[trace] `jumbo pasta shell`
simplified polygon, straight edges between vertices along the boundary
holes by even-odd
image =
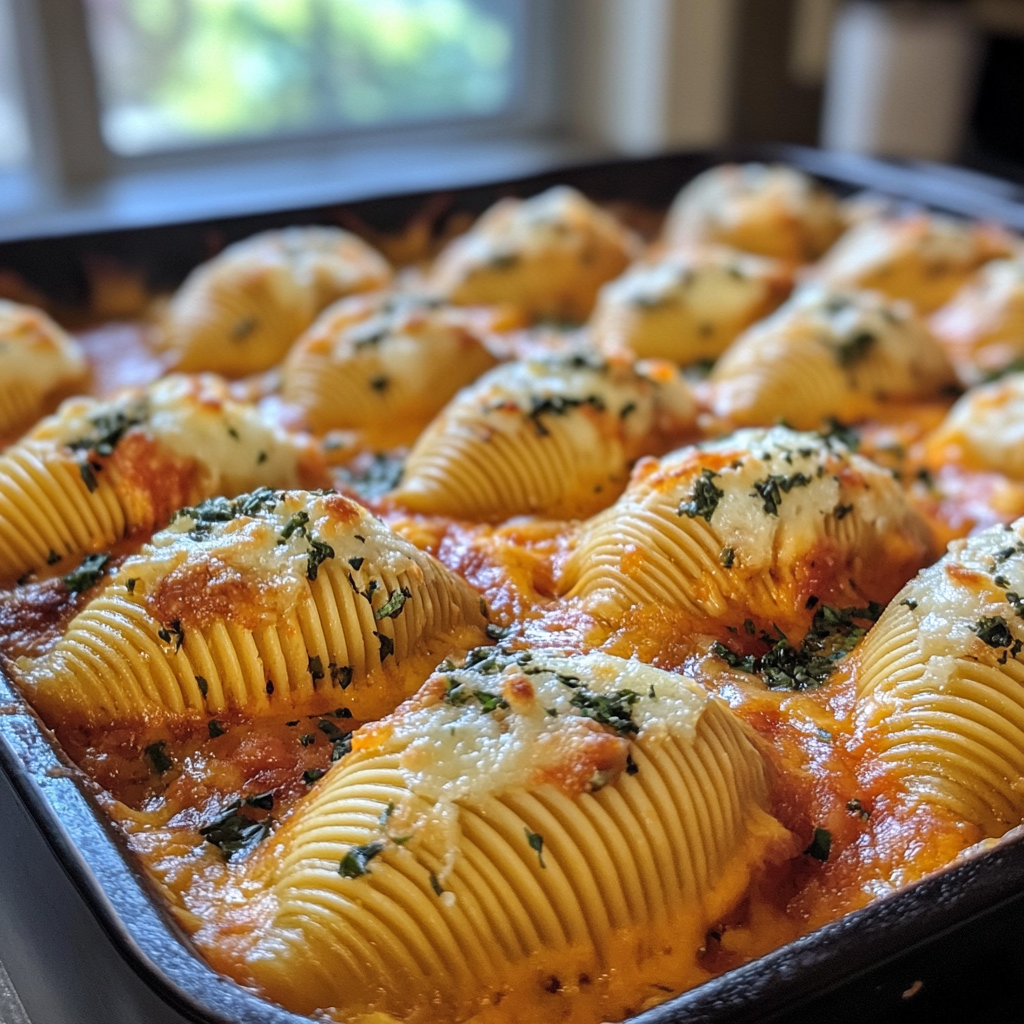
[[[900,216],[871,218],[858,223],[845,234],[815,268],[815,275],[828,286],[841,289],[856,288],[880,291],[891,298],[909,300],[921,313],[930,313],[946,303],[975,271],[988,260],[1013,255],[1013,242],[1007,231],[992,225],[964,222],[935,214],[913,213]]]
[[[524,201],[507,197],[488,209],[466,234],[455,239],[438,255],[428,280],[431,291],[459,305],[514,304],[530,317],[582,322],[592,311],[600,286],[619,275],[639,250],[638,240],[611,216],[574,189],[560,185]]]
[[[782,263],[720,247],[705,246],[700,249],[669,253],[656,260],[634,264],[626,273],[603,287],[588,327],[598,348],[605,352],[628,351],[641,358],[661,358],[684,364],[716,359],[743,329],[773,311],[792,287],[791,276]]]
[[[716,243],[798,264],[813,260],[822,255],[842,232],[843,223],[837,198],[801,171],[786,166],[749,163],[742,165],[721,165],[704,172],[683,188],[672,203],[666,222],[663,238],[668,246]]]
[[[0,578],[15,579],[50,562],[105,549],[124,536],[161,527],[175,509],[217,494],[235,494],[262,485],[283,486],[318,485],[323,479],[319,456],[307,439],[292,436],[262,420],[255,408],[233,400],[218,378],[170,376],[146,389],[131,389],[107,401],[85,398],[66,401],[57,413],[38,424],[23,440],[0,454]]]
[[[950,463],[958,463],[970,469],[1001,473],[1013,479],[1024,481],[1024,373],[1014,373],[990,384],[972,388],[956,402],[942,423],[926,440],[926,456],[929,463],[937,468]]]
[[[781,420],[799,429],[816,429],[831,418],[847,422],[866,418],[894,401],[931,400],[956,383],[954,372],[944,352],[906,302],[887,300],[878,293],[833,290],[814,285],[803,288],[771,317],[743,333],[718,361],[711,375],[713,390],[712,406],[716,415],[737,426],[770,425]]]
[[[88,366],[80,346],[41,310],[0,299],[0,442],[14,437],[56,404],[54,398],[84,383],[88,373]]]
[[[644,372],[625,363],[578,355],[526,360],[498,367],[458,394],[413,446],[394,500],[415,511],[478,520],[501,520],[524,512],[562,519],[585,515],[607,505],[626,484],[629,462],[642,452],[664,447],[664,438],[692,426],[695,408],[687,385],[667,367]]]
[[[987,836],[996,837],[1024,819],[1024,664],[1020,658],[1024,634],[1020,617],[1024,587],[1024,520],[1010,528],[1000,526],[951,545],[949,553],[906,585],[865,639],[857,676],[856,728],[863,743],[912,800],[942,809],[956,821],[977,824]]]
[[[769,786],[762,757],[728,707],[682,677],[610,656],[535,657],[525,670],[510,656],[486,650],[482,670],[446,670],[389,720],[354,734],[352,752],[317,785],[246,873],[270,888],[271,903],[241,969],[262,992],[298,1013],[333,1005],[347,1015],[378,1012],[430,1021],[463,1021],[482,1006],[500,1002],[511,1020],[560,1021],[571,1006],[581,1019],[616,1019],[654,991],[653,982],[682,985],[696,974],[695,956],[709,923],[739,899],[757,868],[791,847],[789,836],[769,814]],[[598,724],[582,710],[609,696],[627,708],[616,729]],[[629,963],[630,978],[619,987],[609,983],[609,968]],[[584,767],[582,784],[573,768]]]
[[[319,434],[332,429],[360,429],[373,438],[385,438],[392,443],[410,443],[455,393],[494,366],[497,361],[485,344],[484,331],[478,326],[490,312],[457,309],[427,298],[384,295],[352,297],[331,306],[293,346],[283,367],[283,398],[301,408],[310,427]],[[496,311],[487,318],[499,324],[501,314]]]
[[[851,452],[837,440],[778,427],[771,430],[743,430],[726,438],[639,462],[627,490],[615,505],[583,524],[558,579],[558,592],[581,601],[591,612],[614,623],[635,605],[671,608],[704,625],[710,620],[739,623],[747,618],[784,625],[798,620],[810,598],[846,605],[855,594],[882,601],[929,559],[929,531],[890,473]]]
[[[182,512],[137,555],[127,560],[71,621],[59,642],[41,658],[20,660],[20,673],[34,704],[51,723],[89,727],[198,720],[233,712],[257,715],[296,708],[318,710],[343,704],[360,720],[385,715],[416,688],[438,658],[453,648],[480,642],[484,623],[479,598],[467,585],[350,500],[339,495],[267,490],[229,502],[222,498]]]
[[[382,287],[390,281],[391,270],[385,258],[352,233],[328,227],[296,227],[259,234],[230,246],[215,258],[195,269],[171,300],[164,317],[164,345],[175,369],[186,372],[213,371],[232,376],[261,372],[279,362],[293,342],[328,304],[346,295]]]

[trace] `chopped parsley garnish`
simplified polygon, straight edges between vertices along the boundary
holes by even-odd
[[[397,487],[401,479],[404,465],[403,460],[385,453],[376,453],[368,464],[359,463],[360,468],[347,467],[340,470],[340,475],[347,485],[365,498],[374,498],[379,497]]]
[[[46,561],[47,565],[54,565],[62,560],[62,556],[52,549],[50,549]]]
[[[208,732],[211,739],[224,735],[226,731],[222,724],[216,720],[210,720],[208,723]]]
[[[146,414],[144,406],[138,405],[130,411],[115,410],[92,417],[90,422],[96,432],[69,443],[68,447],[74,450],[92,451],[100,457],[110,456],[121,439],[129,429],[144,422]]]
[[[332,744],[333,748],[331,758],[332,762],[339,760],[351,751],[351,732],[341,730],[336,725],[325,718],[318,720],[317,726]]]
[[[830,854],[832,837],[830,831],[823,828],[815,827],[812,840],[809,846],[802,852],[824,863],[828,860]]]
[[[847,802],[846,807],[847,811],[857,815],[861,820],[866,821],[870,818],[870,811],[865,808],[859,799],[853,798]]]
[[[639,767],[636,763],[631,754],[628,754],[626,761],[625,771],[627,775],[636,775],[639,771]]]
[[[454,706],[463,706],[473,699],[477,700],[485,714],[501,709],[509,708],[508,702],[501,696],[484,690],[463,688],[463,682],[455,676],[450,676],[445,695],[445,700]]]
[[[340,862],[339,873],[343,878],[356,878],[369,873],[369,863],[385,849],[387,843],[382,840],[376,840],[367,844],[350,848]]]
[[[325,675],[322,663],[322,659],[319,655],[309,656],[307,666],[309,674],[314,682],[318,680],[323,679]]]
[[[202,675],[196,675],[195,679],[197,686],[201,694],[205,699],[208,695],[209,689],[208,681]]]
[[[109,561],[110,556],[102,553],[87,555],[76,570],[64,576],[63,580],[68,590],[74,594],[80,594],[92,588],[104,574],[104,569]]]
[[[272,790],[261,794],[251,795],[244,798],[244,804],[255,808],[269,811],[273,809],[274,801],[274,796]]]
[[[312,581],[317,579],[319,566],[326,560],[336,556],[332,546],[314,537],[309,536],[310,550],[307,557],[307,578]]]
[[[439,897],[443,895],[445,891],[434,873],[430,873],[429,878],[431,887],[435,894]]]
[[[918,603],[916,599],[910,598],[905,598],[899,602],[901,606],[905,606],[912,611],[918,607]]]
[[[828,420],[828,429],[819,433],[826,444],[831,447],[834,441],[852,452],[856,452],[860,445],[860,439],[857,433],[850,427],[833,417]]]
[[[197,506],[183,508],[173,514],[170,521],[172,524],[180,518],[188,518],[195,524],[190,534],[195,537],[199,537],[210,532],[214,524],[229,522],[240,516],[252,517],[264,510],[272,511],[281,500],[281,493],[266,487],[262,487],[248,494],[241,495],[232,500],[222,497],[208,499]]]
[[[1014,637],[1005,619],[1001,616],[981,617],[974,629],[974,633],[985,643],[994,649],[1006,648],[1001,662],[1005,664],[1007,656],[1015,657],[1022,650],[1022,642]]]
[[[79,464],[79,470],[80,476],[86,487],[89,493],[94,493],[98,487],[98,483],[92,466],[88,461],[84,461]]]
[[[377,622],[385,618],[396,618],[401,612],[407,600],[411,598],[411,592],[406,588],[402,588],[392,593],[384,605],[374,611],[374,617]]]
[[[789,492],[795,487],[809,485],[813,480],[800,471],[789,476],[785,476],[778,474],[771,474],[763,480],[757,481],[753,484],[754,494],[762,499],[765,513],[778,516],[778,511],[782,501],[782,495]]]
[[[882,605],[872,601],[867,607],[841,609],[824,603],[816,611],[810,628],[799,646],[793,646],[780,630],[777,638],[763,633],[761,639],[773,645],[762,655],[739,655],[717,641],[713,646],[712,653],[726,661],[730,667],[749,673],[761,673],[770,689],[813,689],[823,684],[833,672],[836,663],[853,649],[869,628],[858,623],[876,621],[884,609]]]
[[[135,578],[128,578],[125,582],[126,589],[129,594],[134,594],[136,585],[139,579]]]
[[[348,558],[348,563],[354,570],[358,571],[361,567],[365,560],[365,558],[361,556],[357,557]]]
[[[165,626],[158,630],[157,636],[165,643],[173,647],[175,653],[179,651],[185,639],[185,633],[180,621],[175,619]]]
[[[315,742],[315,736],[309,732],[301,736],[299,741],[302,747],[307,747],[311,745]]]
[[[541,869],[547,869],[543,857],[543,849],[544,841],[542,835],[533,832],[526,826],[524,830],[527,841],[530,847],[537,853]]]
[[[279,543],[285,543],[294,535],[303,536],[306,532],[306,527],[309,522],[309,516],[307,512],[303,510],[299,510],[292,515],[282,530],[279,536]]]
[[[271,680],[267,680],[265,686],[265,691],[268,696],[273,694],[275,689],[274,682]]]
[[[394,654],[395,647],[393,639],[385,634],[374,631],[373,635],[378,638],[380,646],[380,660],[382,664],[387,657]]]
[[[242,812],[237,802],[227,812],[210,824],[199,829],[199,833],[206,841],[219,848],[226,859],[231,859],[235,854],[247,854],[260,842],[269,835],[274,820],[269,817],[257,820]]]
[[[582,715],[611,728],[620,736],[639,733],[639,727],[632,717],[630,709],[640,698],[640,694],[627,689],[620,690],[612,694],[599,694],[582,687],[576,689],[569,703],[578,709]]]
[[[339,686],[343,690],[348,688],[352,681],[353,677],[353,666],[340,666],[332,662],[328,666],[332,684]]]
[[[713,484],[713,480],[718,474],[711,470],[705,468],[695,482],[691,499],[681,503],[676,514],[680,516],[686,515],[690,518],[701,517],[710,523],[714,512],[725,492]]]
[[[144,754],[149,762],[153,771],[159,774],[163,774],[173,766],[173,761],[166,751],[166,743],[163,741],[158,741],[149,745],[144,748]]]
[[[303,776],[303,780],[308,787],[312,785],[326,774],[325,769],[315,768],[304,771]]]
[[[735,552],[733,547],[723,547],[720,553],[720,562],[723,567],[730,570],[733,567],[735,559]]]

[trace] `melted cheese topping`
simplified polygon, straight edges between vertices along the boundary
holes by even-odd
[[[998,836],[1024,819],[1024,664],[1020,657],[1024,640],[1024,520],[1011,527],[999,526],[951,544],[947,555],[907,584],[868,636],[858,677],[858,733],[886,771],[897,777],[912,800],[935,805],[981,827],[987,836]]]
[[[81,347],[41,310],[0,299],[0,440],[31,424],[44,410],[44,403],[55,392],[82,384],[89,371]]]
[[[718,247],[707,247],[698,251],[668,254],[653,262],[635,264],[627,273],[604,287],[589,325],[596,345],[604,351],[628,350],[641,357],[663,358],[684,364],[717,357],[743,328],[771,311],[790,288],[789,276],[778,262]]]
[[[1024,374],[1014,373],[990,384],[973,388],[957,401],[942,424],[926,441],[929,464],[938,467],[954,461],[975,469],[997,471],[1016,480],[1024,480]]]
[[[176,369],[184,371],[210,370],[231,375],[254,373],[270,368],[284,356],[290,345],[328,304],[346,295],[382,287],[390,281],[391,269],[384,258],[356,236],[340,229],[322,227],[292,228],[262,233],[229,246],[219,256],[195,269],[181,286],[165,312],[165,343]]]
[[[935,214],[920,213],[888,218],[868,219],[850,229],[818,265],[817,272],[822,280],[833,287],[875,289],[893,298],[907,299],[923,312],[931,312],[949,300],[975,270],[989,259],[1012,254],[1012,242],[1005,232],[989,225],[965,222]]]
[[[409,443],[454,394],[497,363],[485,343],[487,325],[502,323],[501,311],[457,309],[423,297],[380,295],[347,299],[331,306],[293,347],[283,367],[283,398],[301,406],[312,428],[321,432],[335,428],[360,428],[373,440],[383,438],[394,443]],[[515,317],[505,316],[505,322],[515,325]]]
[[[683,431],[692,423],[695,408],[688,385],[668,366],[633,367],[621,360],[608,361],[589,355],[572,354],[519,361],[497,367],[458,395],[412,448],[395,500],[414,510],[483,520],[528,512],[566,518],[604,506],[625,486],[630,458],[659,444],[659,438]]]
[[[439,255],[431,273],[431,286],[440,294],[458,304],[514,303],[532,317],[583,321],[590,313],[600,286],[621,273],[638,250],[638,242],[621,224],[575,190],[561,185],[525,201],[505,198],[485,212],[469,232],[450,243]]]
[[[743,165],[723,165],[704,172],[682,189],[672,204],[663,234],[668,245],[720,242],[741,249],[798,263],[819,257],[838,236],[842,228],[838,204],[834,196],[800,171],[783,166],[750,163]]]
[[[981,268],[948,303],[936,312],[931,319],[932,330],[948,351],[962,382],[967,386],[982,382],[988,374],[999,373],[1024,358],[1024,260],[992,260]]]
[[[847,586],[876,598],[890,596],[893,565],[900,564],[905,572],[924,563],[929,549],[928,530],[890,474],[835,441],[782,428],[749,430],[638,464],[629,487],[617,504],[584,525],[559,582],[559,591],[581,599],[595,613],[618,621],[631,605],[664,603],[699,618],[787,620],[813,595],[844,594]]]
[[[849,422],[875,415],[891,400],[921,400],[936,397],[942,390],[955,384],[954,372],[944,353],[907,302],[888,300],[876,292],[834,290],[817,285],[804,286],[777,313],[746,331],[716,364],[711,377],[714,388],[712,406],[716,415],[735,425],[767,425],[782,420],[801,429],[815,429],[831,418]]]

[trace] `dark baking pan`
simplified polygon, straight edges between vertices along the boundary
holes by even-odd
[[[181,1022],[283,1024],[306,1020],[268,1004],[211,970],[196,954],[95,800],[93,787],[65,758],[49,731],[0,675],[0,955],[36,1024],[177,1024]],[[963,1021],[993,1019],[1005,1008],[1007,1019],[1024,994],[1024,836],[1008,837],[991,848],[642,1015],[637,1024],[736,1024],[755,1021],[909,1021],[946,1019],[952,1011]],[[479,212],[502,195],[531,195],[555,183],[571,183],[595,198],[663,210],[682,183],[709,166],[727,159],[782,160],[812,172],[844,195],[867,189],[951,213],[988,218],[1024,231],[1024,191],[1006,182],[949,168],[891,163],[791,147],[761,146],[569,167],[526,179],[493,183],[441,193],[365,198],[340,195],[337,205],[254,212],[249,216],[77,234],[0,242],[0,274],[11,271],[61,307],[87,304],[91,267],[117,265],[141,272],[152,288],[172,287],[196,264],[228,242],[266,228],[295,223],[335,223],[381,233],[399,231],[415,217],[427,217],[439,233],[450,216]]]

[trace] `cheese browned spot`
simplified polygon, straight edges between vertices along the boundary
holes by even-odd
[[[331,1005],[347,1016],[378,1012],[430,1021],[466,1021],[481,1007],[500,1001],[508,1019],[554,1022],[571,1009],[577,1020],[620,1019],[656,979],[672,987],[697,974],[696,954],[709,924],[732,905],[763,865],[794,850],[792,838],[770,814],[769,776],[753,742],[726,705],[684,677],[604,654],[567,657],[541,651],[510,652],[491,648],[470,652],[464,666],[442,665],[420,694],[383,723],[355,732],[352,751],[299,803],[286,825],[245,866],[246,889],[267,887],[269,896],[249,934],[242,972],[247,983],[301,1013]],[[533,694],[507,700],[525,676]],[[563,994],[551,978],[574,980]],[[611,960],[631,969],[607,972]]]
[[[354,502],[340,495],[264,489],[234,500],[216,499],[183,510],[136,555],[124,561],[113,576],[95,580],[87,602],[57,644],[41,658],[19,660],[23,681],[37,708],[53,723],[100,725],[195,721],[232,710],[258,715],[295,707],[313,711],[342,703],[363,720],[386,713],[414,690],[441,654],[481,641],[484,622],[476,592]]]

